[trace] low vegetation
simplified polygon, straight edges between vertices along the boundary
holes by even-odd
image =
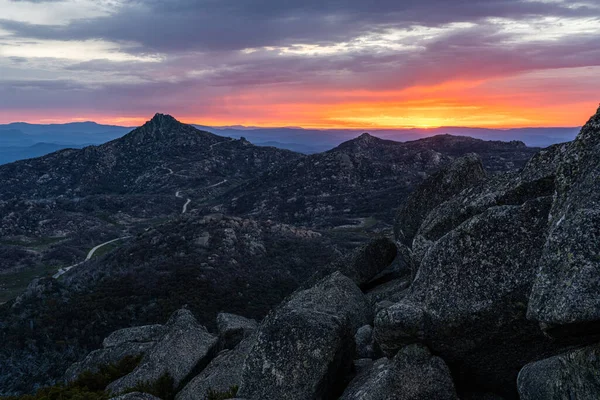
[[[206,400],[224,400],[228,399],[235,398],[239,389],[237,385],[235,385],[231,387],[226,391],[218,391],[210,389],[207,394]]]
[[[163,400],[174,400],[176,392],[174,380],[168,373],[163,375],[157,380],[153,382],[146,382],[140,383],[133,388],[129,389],[126,393],[130,393],[137,392],[147,393],[157,397]]]
[[[110,397],[103,391],[108,384],[132,372],[139,363],[141,357],[135,357],[127,356],[119,362],[101,367],[97,372],[86,371],[75,381],[68,384],[60,384],[40,389],[35,394],[11,397],[6,397],[0,398],[2,400],[106,400]]]

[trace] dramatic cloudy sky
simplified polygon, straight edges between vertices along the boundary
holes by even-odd
[[[600,0],[161,0],[0,0],[0,122],[16,121],[45,122],[88,120],[136,125],[158,111],[171,113],[185,121],[216,125],[241,125],[329,127],[469,126],[573,126],[583,124],[600,102]]]

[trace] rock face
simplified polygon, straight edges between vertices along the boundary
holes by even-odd
[[[219,313],[217,316],[217,326],[221,348],[232,349],[245,338],[254,333],[258,325],[256,321],[252,319],[248,319],[244,317],[233,314],[225,313]]]
[[[407,245],[411,245],[414,237],[427,214],[437,206],[463,190],[486,177],[481,158],[475,154],[471,154],[456,160],[446,168],[430,177],[409,196],[398,212],[394,228],[396,239]]]
[[[165,327],[166,332],[152,349],[145,355],[140,364],[134,371],[122,378],[112,383],[107,387],[107,391],[117,394],[134,387],[140,383],[156,381],[165,374],[169,374],[174,380],[175,386],[179,386],[194,369],[208,362],[218,341],[216,337],[208,333],[206,329],[198,323],[190,311],[183,309],[176,312],[167,323]]]
[[[534,337],[543,343],[543,338],[537,327],[525,318],[527,299],[538,267],[537,260],[541,254],[547,217],[551,199],[546,197],[517,206],[504,206],[494,207],[462,224],[436,242],[427,253],[407,296],[398,303],[379,312],[375,321],[376,337],[383,351],[392,353],[404,344],[419,341],[426,343],[449,363],[460,366],[460,370],[487,383],[495,382],[497,388],[514,380],[528,349],[518,349],[513,343],[528,342]],[[530,349],[536,346],[526,345]]]
[[[238,396],[250,399],[330,399],[340,394],[343,387],[341,381],[351,367],[355,347],[354,332],[360,327],[369,323],[370,315],[368,303],[356,285],[348,278],[337,272],[324,279],[310,289],[296,292],[283,304],[268,315],[262,323],[257,333],[257,340],[248,357],[244,366],[242,382]]]
[[[458,400],[449,370],[443,360],[434,356],[424,347],[417,345],[411,345],[400,350],[392,360],[385,358],[379,359],[368,369],[358,375],[347,387],[340,400],[423,400],[427,399],[446,400]]]
[[[225,392],[234,386],[240,386],[242,378],[242,370],[247,356],[254,343],[255,337],[248,337],[232,350],[222,350],[215,359],[211,361],[205,369],[198,375],[191,380],[176,396],[176,400],[191,400],[204,399],[209,390],[221,392]]]
[[[570,144],[562,156],[556,179],[556,194],[551,213],[549,234],[540,263],[541,267],[533,287],[528,316],[549,326],[560,326],[559,330],[568,331],[570,325],[588,325],[587,332],[596,322],[594,330],[599,332],[600,310],[600,216],[600,108],[584,127],[575,141]]]
[[[117,363],[127,356],[137,357],[146,354],[156,343],[164,333],[165,329],[163,325],[151,325],[122,329],[114,332],[103,341],[103,348],[92,352],[83,360],[74,364],[68,368],[65,374],[65,381],[70,382],[76,380],[84,371],[96,372],[103,366]]]
[[[528,364],[520,371],[518,379],[518,388],[521,400],[554,399],[600,399],[600,345],[594,345]]]

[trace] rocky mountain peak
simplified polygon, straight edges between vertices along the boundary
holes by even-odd
[[[162,125],[166,124],[175,123],[180,123],[174,117],[168,114],[156,113],[153,118],[149,121],[149,123]]]
[[[378,145],[390,142],[371,135],[365,132],[359,136],[353,139],[347,141],[339,145],[335,150],[350,151],[354,152],[359,150],[372,149],[379,146]]]
[[[156,113],[152,119],[145,123],[142,127],[150,128],[150,129],[163,132],[166,131],[170,131],[180,126],[184,125],[172,116],[167,114]]]
[[[369,142],[377,138],[375,138],[375,137],[366,132],[364,133],[363,133],[356,139],[359,141],[365,142]]]
[[[150,143],[148,142],[166,141],[171,139],[180,138],[187,136],[194,135],[200,132],[195,128],[190,125],[184,124],[179,121],[170,115],[166,114],[157,113],[153,118],[140,127],[131,132],[128,136],[130,139],[134,139],[136,144],[143,142]]]

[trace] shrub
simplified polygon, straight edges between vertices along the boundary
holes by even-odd
[[[143,382],[138,384],[134,387],[126,391],[126,393],[137,392],[141,392],[150,394],[160,398],[163,400],[173,400],[175,397],[175,389],[174,380],[170,374],[166,373],[157,380],[153,382]]]
[[[75,381],[65,385],[60,384],[40,389],[33,395],[28,395],[0,398],[2,400],[108,400],[109,396],[103,391],[108,384],[128,374],[134,370],[139,363],[142,357],[137,357],[127,356],[117,363],[101,366],[97,372],[84,371]]]
[[[237,397],[236,396],[238,391],[238,387],[239,386],[235,385],[229,388],[229,390],[222,392],[217,391],[210,389],[208,391],[207,395],[206,400],[224,400]]]

